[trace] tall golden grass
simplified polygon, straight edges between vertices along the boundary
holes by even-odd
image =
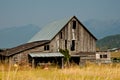
[[[86,64],[88,65],[82,66],[77,66],[75,65],[68,68],[61,69],[56,67],[57,66],[53,67],[50,67],[49,65],[49,69],[46,70],[39,67],[35,68],[32,68],[28,66],[24,66],[14,67],[13,65],[9,65],[1,64],[0,67],[0,80],[120,80],[120,64],[104,64],[98,65],[90,63]]]

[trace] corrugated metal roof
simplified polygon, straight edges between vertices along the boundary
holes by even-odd
[[[34,36],[27,42],[31,42],[44,40],[50,40],[63,28],[72,17],[68,17],[70,18],[66,18],[58,21],[54,21],[54,22],[49,24],[44,27]]]
[[[30,53],[29,55],[32,57],[64,57],[64,55],[60,53]]]

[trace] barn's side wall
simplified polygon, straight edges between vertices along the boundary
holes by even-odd
[[[42,46],[40,46],[27,50],[24,51],[11,56],[9,58],[12,63],[16,63],[17,62],[19,64],[25,64],[29,62],[28,59],[28,54],[31,53],[37,52],[41,52],[46,53],[44,52],[49,52],[49,49],[48,51],[44,51],[44,45]],[[45,45],[47,45],[46,43]]]

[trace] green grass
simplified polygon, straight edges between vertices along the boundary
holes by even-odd
[[[60,69],[56,67],[49,67],[49,69],[48,70],[42,69],[39,67],[35,69],[32,68],[28,66],[21,66],[20,68],[20,66],[17,68],[12,67],[14,66],[0,65],[0,80],[120,80],[120,64],[106,64],[98,65],[89,63],[89,64],[83,67],[75,66],[73,66],[69,68]]]

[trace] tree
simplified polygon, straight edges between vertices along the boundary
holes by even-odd
[[[62,50],[64,49],[60,49],[60,51],[58,51],[64,55],[65,64],[69,67],[70,66],[70,62],[69,61],[71,57],[69,53],[69,50],[68,49]]]

